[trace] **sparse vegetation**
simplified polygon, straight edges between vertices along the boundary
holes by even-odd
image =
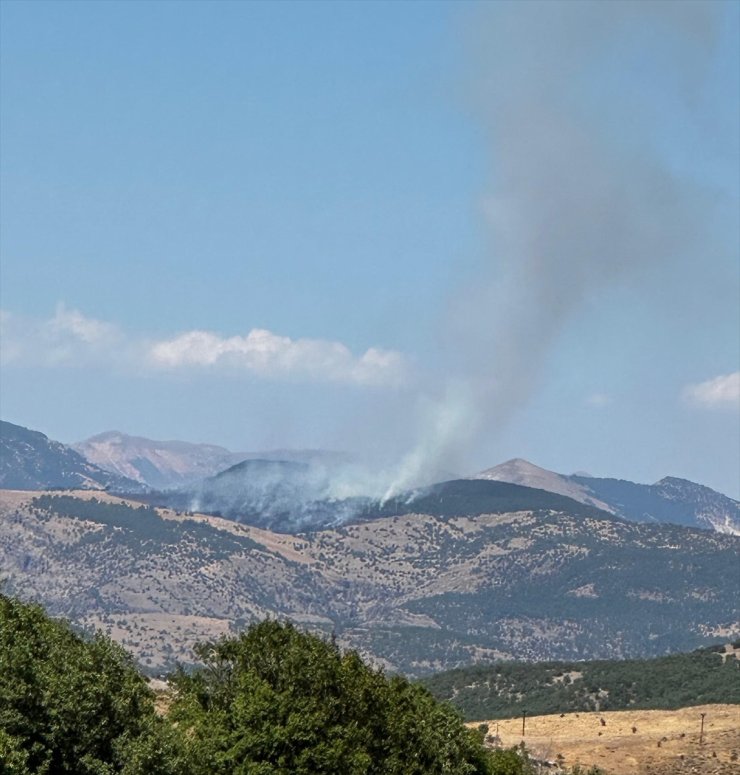
[[[172,668],[176,660],[190,661],[193,643],[236,631],[268,615],[300,621],[317,630],[336,632],[340,643],[377,659],[389,669],[413,676],[490,659],[578,659],[642,657],[692,649],[734,635],[737,610],[736,566],[739,538],[669,525],[638,525],[599,515],[525,512],[462,517],[407,514],[296,536],[260,531],[222,519],[180,515],[103,494],[5,493],[0,494],[0,562],[5,570],[7,591],[40,601],[53,613],[68,616],[79,625],[102,628],[120,642],[139,645],[136,654],[156,675]]]

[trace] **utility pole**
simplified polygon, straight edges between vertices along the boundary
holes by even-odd
[[[703,743],[703,735],[704,725],[705,713],[701,713],[701,722],[700,735],[700,739],[699,741],[700,747]]]
[[[522,713],[522,737],[526,736],[525,735],[525,730],[526,714],[527,712],[525,708]]]

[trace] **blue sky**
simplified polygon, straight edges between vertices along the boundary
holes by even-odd
[[[2,2],[2,179],[0,299],[3,312],[1,416],[69,442],[112,428],[141,435],[220,443],[235,449],[294,446],[339,447],[394,467],[467,472],[519,455],[549,468],[653,481],[668,473],[701,481],[737,497],[740,492],[738,252],[738,4],[598,4],[124,2]]]

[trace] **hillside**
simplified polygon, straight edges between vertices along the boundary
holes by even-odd
[[[238,462],[241,458],[223,447],[207,444],[197,444],[179,441],[156,441],[115,431],[108,431],[74,444],[72,448],[90,462],[106,470],[154,488],[168,488],[214,474]]]
[[[694,651],[647,660],[552,662],[535,664],[503,662],[490,665],[481,665],[438,673],[422,679],[421,683],[439,699],[449,701],[459,709],[468,720],[505,718],[519,716],[525,711],[531,715],[567,712],[636,709],[673,709],[696,703],[730,703],[740,705],[740,641]]]
[[[568,476],[547,470],[521,459],[514,459],[475,474],[471,479],[514,483],[563,495],[629,520],[641,522],[665,522],[712,529],[724,533],[740,535],[740,503],[703,485],[674,477],[666,477],[651,486],[614,478],[601,478],[578,474]]]
[[[241,523],[284,533],[311,532],[346,524],[355,524],[414,512],[442,518],[510,513],[518,511],[550,509],[577,515],[596,514],[598,510],[566,497],[545,491],[501,482],[466,480],[452,480],[406,492],[382,501],[366,497],[332,498],[332,473],[322,466],[286,461],[246,460],[202,482],[172,491],[153,491],[137,499],[150,505],[225,517]]]
[[[705,486],[675,477],[666,477],[652,485],[644,485],[618,479],[600,478],[587,478],[572,476],[572,481],[583,485],[593,494],[609,504],[614,513],[632,519],[644,521],[672,522],[689,526],[709,527],[720,532],[740,535],[740,503]]]
[[[310,529],[320,529],[340,522],[351,510],[343,511],[344,504],[329,499],[330,481],[327,470],[323,467],[302,462],[281,460],[249,459],[232,466],[216,475],[173,491],[151,493],[145,500],[153,505],[220,516],[254,526],[287,533]]]
[[[66,615],[82,625],[103,627],[154,671],[179,660],[190,661],[193,642],[217,636],[266,616],[284,617],[324,632],[335,632],[340,642],[357,648],[390,669],[414,675],[490,659],[566,660],[660,655],[740,635],[736,570],[740,539],[707,531],[625,522],[596,511],[591,514],[546,509],[463,516],[405,513],[300,535],[272,532],[226,520],[146,507],[104,494],[80,493],[59,495],[6,491],[0,494],[0,564],[9,591],[42,601],[50,611]]]
[[[0,421],[0,486],[6,488],[33,490],[70,488],[99,490],[110,489],[121,491],[136,492],[142,489],[137,483],[107,471],[87,461],[78,453],[61,443],[51,440],[43,434],[5,421]]]
[[[526,460],[519,458],[514,458],[503,463],[475,474],[473,479],[504,482],[535,488],[563,495],[583,503],[588,504],[607,511],[613,511],[608,503],[599,500],[589,493],[587,486],[573,481],[568,477],[540,467]]]

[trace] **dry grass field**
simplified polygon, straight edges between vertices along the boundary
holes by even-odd
[[[740,775],[740,705],[704,705],[672,711],[625,711],[577,713],[526,718],[525,738],[522,738],[522,718],[488,722],[490,735],[497,732],[504,747],[519,745],[523,739],[533,756],[540,760],[559,761],[570,767],[577,764],[586,767],[597,765],[610,775]],[[701,713],[705,714],[703,742],[700,741]]]

